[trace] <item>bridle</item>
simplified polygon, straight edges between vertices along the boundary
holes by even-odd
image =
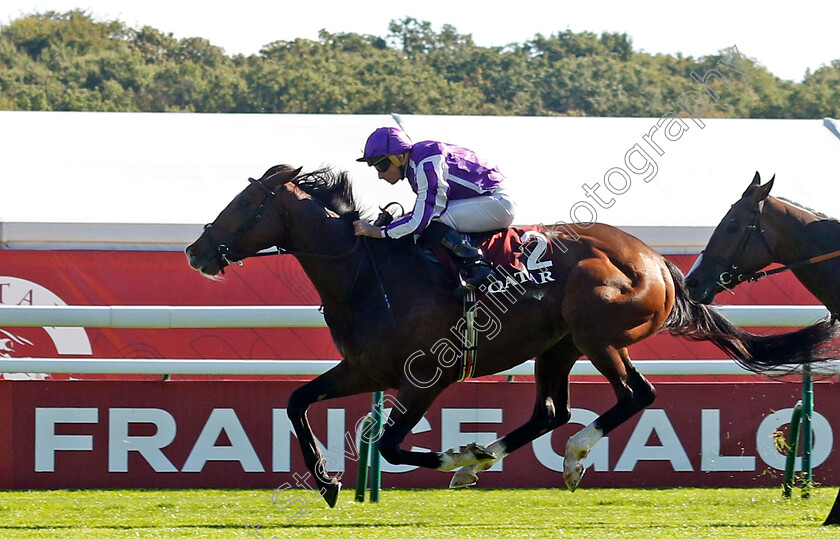
[[[712,260],[720,263],[728,269],[719,275],[716,284],[733,294],[731,288],[744,281],[756,281],[760,278],[818,263],[835,258],[840,256],[840,250],[835,251],[798,261],[770,270],[762,270],[744,273],[737,273],[738,267],[737,261],[739,256],[745,252],[749,244],[750,239],[753,233],[757,232],[769,254],[771,261],[776,259],[773,249],[765,236],[765,231],[760,224],[760,220],[763,210],[763,200],[755,209],[751,210],[754,214],[753,222],[745,228],[746,232],[736,248],[734,260],[730,260],[722,257],[701,251],[701,255]]]
[[[766,238],[765,231],[761,225],[760,220],[763,210],[763,200],[752,211],[754,215],[752,223],[746,226],[744,234],[739,241],[732,258],[730,259],[701,251],[702,256],[717,262],[728,269],[719,274],[716,284],[733,294],[731,288],[744,281],[756,280],[768,272],[738,273],[739,266],[738,261],[746,251],[754,234],[757,234],[770,256],[771,260],[775,259],[774,251]]]
[[[261,203],[253,209],[250,216],[234,231],[227,230],[212,223],[208,223],[204,225],[204,231],[219,230],[228,234],[228,240],[219,242],[216,246],[216,254],[222,262],[221,267],[221,273],[224,274],[224,267],[231,264],[242,265],[242,259],[257,256],[265,256],[278,254],[278,252],[267,252],[249,253],[235,252],[228,247],[228,243],[232,243],[235,239],[251,230],[261,219],[266,207],[276,196],[276,191],[267,187],[261,180],[256,180],[249,177],[248,181],[262,190],[265,196]],[[284,226],[288,226],[287,222],[284,218]]]
[[[227,240],[220,241],[216,246],[216,253],[219,258],[223,262],[221,272],[224,273],[224,266],[232,264],[243,265],[241,260],[248,258],[289,254],[295,256],[337,260],[352,256],[361,246],[361,237],[357,237],[353,246],[347,251],[335,255],[286,249],[276,245],[273,251],[260,251],[255,253],[239,252],[232,250],[229,246],[235,239],[251,230],[262,218],[264,211],[276,198],[278,192],[266,186],[261,180],[248,178],[249,182],[262,190],[265,196],[261,203],[252,209],[251,215],[235,230],[226,230],[222,227],[209,223],[204,226],[204,230],[219,230],[228,234]],[[283,209],[284,216],[282,220],[283,232],[280,237],[285,236],[289,226],[289,212]]]

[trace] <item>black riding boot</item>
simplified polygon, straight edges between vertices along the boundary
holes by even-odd
[[[465,281],[467,285],[477,287],[485,283],[492,272],[492,268],[489,262],[485,259],[481,250],[475,247],[468,242],[454,229],[439,221],[431,221],[423,233],[423,237],[429,241],[440,244],[455,255],[456,262],[465,275]]]

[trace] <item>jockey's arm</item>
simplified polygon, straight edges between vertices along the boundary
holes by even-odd
[[[432,218],[439,216],[446,208],[448,199],[448,184],[446,180],[443,156],[435,155],[424,160],[416,166],[415,173],[417,198],[411,211],[403,217],[395,220],[385,228],[387,237],[396,239],[412,234],[418,234],[424,230]]]

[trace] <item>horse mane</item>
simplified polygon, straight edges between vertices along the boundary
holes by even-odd
[[[776,199],[781,201],[796,208],[809,213],[822,220],[837,221],[837,219],[829,216],[823,213],[810,208],[786,198],[782,197],[775,197]]]
[[[331,167],[325,167],[300,175],[291,181],[296,186],[329,209],[341,216],[353,212],[359,212],[360,209],[354,195],[349,177],[346,171],[334,172]]]

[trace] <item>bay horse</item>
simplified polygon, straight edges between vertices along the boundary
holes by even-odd
[[[543,263],[552,265],[553,280],[537,289],[523,285],[519,298],[496,299],[498,324],[476,323],[479,359],[473,376],[492,375],[535,357],[536,402],[530,419],[486,448],[471,443],[464,451],[428,452],[403,450],[399,445],[444,388],[460,379],[458,356],[441,344],[461,320],[462,306],[452,287],[433,271],[412,238],[378,240],[354,236],[352,222],[360,217],[347,174],[324,169],[304,174],[288,165],[277,165],[244,188],[186,250],[190,266],[208,276],[218,275],[227,266],[275,245],[296,258],[320,295],[326,322],[343,361],[293,392],[286,409],[299,441],[305,463],[327,504],[334,506],[342,484],[328,474],[305,411],[316,401],[396,388],[396,403],[379,441],[381,454],[388,462],[448,471],[457,470],[450,486],[475,484],[477,474],[517,449],[570,420],[569,375],[576,360],[585,355],[611,384],[618,402],[567,441],[563,476],[569,491],[577,489],[585,469],[581,463],[596,442],[654,401],[656,394],[652,385],[634,368],[626,348],[664,328],[676,334],[713,342],[732,357],[742,356],[767,361],[779,350],[806,356],[829,335],[823,326],[771,337],[758,337],[735,328],[711,307],[692,304],[683,288],[681,271],[637,238],[603,224],[545,229],[552,242],[563,242]]]
[[[714,231],[706,246],[684,279],[690,300],[709,305],[716,295],[725,290],[730,290],[742,282],[758,279],[766,275],[789,270],[831,313],[830,318],[819,323],[826,327],[831,326],[840,315],[840,222],[823,214],[788,200],[769,196],[776,176],[763,185],[758,171],[740,198],[733,204]],[[810,357],[777,355],[763,357],[741,358],[741,364],[757,373],[767,373],[783,367],[787,373],[805,364],[821,363],[830,349]],[[825,523],[840,525],[840,493]],[[767,271],[761,270],[773,263],[783,264],[782,267]]]

